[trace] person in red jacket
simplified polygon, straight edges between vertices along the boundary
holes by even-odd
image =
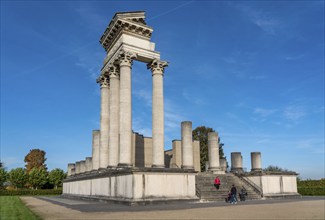
[[[220,180],[218,176],[217,176],[214,181],[214,185],[218,191],[219,188],[221,183],[220,184]]]

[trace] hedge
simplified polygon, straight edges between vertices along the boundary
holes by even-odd
[[[58,195],[62,194],[62,188],[57,188],[59,189],[37,189],[39,190],[26,189],[8,190],[0,190],[0,196],[9,196],[26,195],[34,196],[37,195]]]
[[[325,196],[325,188],[323,187],[298,187],[298,193],[302,195],[319,196]]]

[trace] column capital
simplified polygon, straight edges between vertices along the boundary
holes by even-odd
[[[97,83],[99,83],[101,88],[105,87],[109,87],[110,83],[109,78],[106,74],[101,74],[96,80]]]
[[[127,66],[131,67],[133,62],[133,59],[136,58],[136,54],[132,52],[123,50],[122,50],[118,52],[117,60],[120,66]]]
[[[118,80],[120,72],[118,66],[113,64],[109,66],[109,77],[110,79],[115,78],[117,78]]]
[[[164,74],[164,68],[168,66],[168,62],[167,61],[163,61],[156,59],[155,58],[152,62],[147,64],[147,68],[150,69],[151,69],[153,75],[156,74]]]

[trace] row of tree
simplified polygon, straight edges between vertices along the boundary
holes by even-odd
[[[66,173],[61,169],[57,168],[52,170],[49,172],[43,168],[32,168],[29,173],[26,169],[22,168],[18,168],[10,170],[10,172],[6,172],[5,168],[0,168],[0,188],[4,187],[4,184],[13,186],[17,189],[18,188],[29,188],[38,189],[44,187],[49,188],[58,187],[62,186],[62,180],[66,177]]]
[[[46,159],[45,155],[46,155],[45,151],[38,149],[32,149],[25,157],[24,162],[26,163],[24,168],[19,168],[13,169],[8,172],[4,168],[2,162],[0,165],[0,188],[2,188],[6,182],[6,185],[10,185],[16,188],[22,188],[26,187],[29,188],[38,189],[43,187],[47,188],[51,188],[55,187],[56,188],[62,186],[62,181],[66,178],[66,174],[63,170],[58,168],[54,169],[49,172],[48,171],[45,163]]]

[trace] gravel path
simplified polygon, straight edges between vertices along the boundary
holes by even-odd
[[[325,219],[325,197],[303,197],[302,199],[282,200],[264,200],[240,202],[236,205],[219,202],[201,203],[186,203],[161,205],[139,206],[128,206],[91,201],[75,200],[58,197],[21,197],[22,201],[33,211],[44,219],[305,219]]]

